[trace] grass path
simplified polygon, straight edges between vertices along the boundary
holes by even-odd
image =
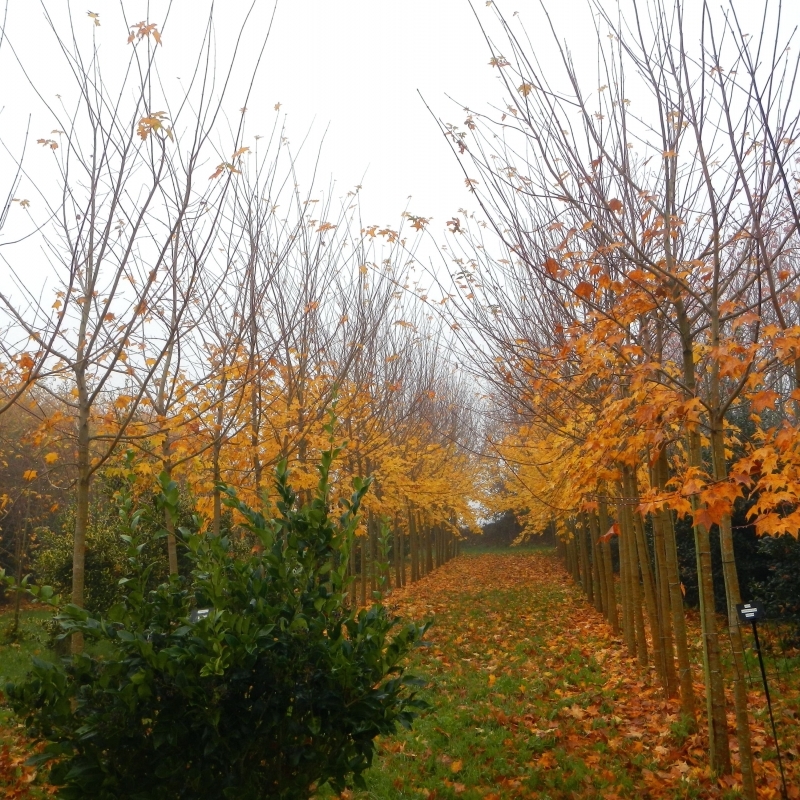
[[[359,800],[514,798],[606,798],[737,798],[736,775],[718,779],[709,773],[703,733],[689,734],[679,718],[677,703],[664,700],[652,674],[627,657],[621,642],[582,596],[549,551],[511,551],[459,557],[411,587],[394,593],[387,602],[402,617],[419,620],[433,616],[437,622],[427,636],[428,646],[418,649],[410,669],[428,682],[423,694],[433,708],[411,730],[380,741],[378,758],[367,776],[368,790],[342,795]],[[48,795],[32,768],[22,766],[29,751],[20,727],[0,707],[0,796],[28,800]],[[783,699],[783,731],[790,799],[800,798],[800,703],[797,692]],[[753,726],[760,800],[780,798],[777,772],[760,710]],[[41,647],[33,629],[24,646],[5,656],[7,671],[22,674],[31,649]],[[750,707],[763,708],[763,698],[755,687]],[[330,799],[329,789],[319,794]]]
[[[429,681],[424,695],[433,708],[408,731],[380,743],[380,756],[368,777],[368,791],[344,795],[362,798],[517,798],[679,798],[738,797],[735,775],[715,780],[706,767],[707,755],[701,734],[687,734],[675,702],[665,701],[652,676],[628,657],[599,614],[585,602],[550,552],[515,552],[460,557],[389,600],[401,616],[417,619],[435,616],[436,622],[428,636],[429,646],[418,652],[410,670]],[[779,797],[776,771],[772,763],[759,761],[760,798]],[[764,730],[754,723],[756,754],[768,748]]]

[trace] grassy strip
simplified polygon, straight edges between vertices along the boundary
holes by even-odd
[[[433,708],[410,731],[380,742],[380,755],[368,776],[368,790],[344,796],[382,800],[394,798],[547,798],[738,798],[737,775],[715,778],[707,768],[703,731],[693,733],[679,714],[677,704],[664,700],[651,672],[642,671],[560,568],[549,550],[474,551],[444,566],[412,587],[394,593],[389,602],[401,616],[416,619],[436,617],[427,645],[417,652],[410,670],[428,680],[424,695]],[[29,747],[8,712],[0,709],[0,786],[8,797],[41,798],[37,790],[27,793],[36,776],[22,766]],[[800,702],[795,669],[774,683],[791,798],[800,798],[800,760],[796,749],[800,733]],[[33,655],[54,659],[43,624],[50,612],[25,610],[20,642],[0,646],[0,681],[21,679]],[[779,798],[776,764],[759,683],[754,682],[751,697],[760,798]],[[10,623],[9,614],[0,615],[0,630]],[[321,790],[320,797],[331,798],[330,790]]]
[[[709,772],[702,731],[693,734],[674,702],[664,700],[651,672],[644,672],[623,651],[600,616],[587,604],[548,552],[508,552],[464,556],[391,598],[399,614],[413,618],[436,617],[427,648],[418,653],[410,669],[428,680],[425,696],[433,709],[409,731],[381,743],[381,756],[368,776],[368,791],[353,794],[358,798],[483,798],[487,800],[521,797],[554,798],[738,798],[738,776],[715,777]],[[778,797],[774,765],[759,722],[754,722],[761,797]]]

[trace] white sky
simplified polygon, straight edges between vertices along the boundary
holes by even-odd
[[[475,109],[500,100],[497,71],[488,65],[489,51],[467,0],[279,0],[273,29],[248,113],[249,134],[268,132],[275,114],[274,103],[280,102],[291,141],[297,145],[310,127],[308,159],[324,136],[319,184],[325,186],[332,176],[342,193],[361,182],[365,222],[396,225],[407,203],[411,213],[434,218],[433,228],[441,229],[458,208],[471,203],[461,173],[417,91],[421,92],[436,114],[460,125],[465,114],[446,94]],[[10,0],[6,34],[44,97],[51,101],[73,88],[45,20],[41,4],[35,0]],[[123,0],[128,21],[149,20],[163,26],[163,50],[159,62],[164,80],[178,78],[193,60],[211,4],[202,0],[176,0],[165,26],[167,2]],[[43,4],[61,23],[62,32],[68,36],[66,6],[71,6],[77,36],[88,44],[93,33],[97,36],[107,81],[127,62],[126,28],[115,0],[87,0],[83,3],[47,0]],[[30,140],[50,137],[52,121],[25,81],[9,47],[0,50],[0,130],[4,143],[16,152],[23,137],[28,113],[32,114]],[[585,0],[561,0],[551,11],[559,28],[569,31],[569,45],[579,53],[593,43],[591,20]],[[229,0],[217,4],[215,25],[222,65],[250,2]],[[254,16],[245,33],[245,47],[239,61],[241,76],[249,72],[273,8],[273,0],[257,0]],[[511,0],[528,11],[524,12],[529,29],[539,28],[536,4],[526,0]],[[26,163],[33,176],[46,153],[30,146]],[[483,0],[476,0],[475,11],[490,26],[495,18]],[[242,91],[233,91],[226,106],[234,120]],[[98,12],[102,26],[96,29],[86,11]],[[549,32],[542,30],[542,43],[551,46]],[[11,166],[7,159],[0,162],[3,172]],[[31,194],[23,183],[19,195]]]
[[[397,226],[402,211],[433,218],[431,229],[436,235],[459,207],[474,207],[459,168],[419,96],[419,89],[436,114],[461,126],[464,116],[461,105],[480,110],[503,101],[496,70],[489,66],[489,52],[468,0],[278,0],[275,23],[248,112],[249,135],[268,133],[275,115],[274,104],[280,101],[291,141],[296,145],[313,124],[307,154],[310,158],[325,133],[318,184],[325,187],[332,177],[341,193],[362,182],[363,222]],[[44,20],[43,7],[61,20],[60,29],[68,36],[66,8],[71,7],[77,36],[88,45],[96,34],[107,80],[126,63],[129,54],[119,0],[9,0],[7,35],[37,87],[48,101],[75,88]],[[175,0],[166,25],[166,1],[121,0],[129,22],[147,19],[163,28],[162,79],[175,80],[193,61],[211,5],[207,0]],[[0,135],[5,146],[18,153],[29,112],[32,116],[29,140],[50,136],[53,122],[27,84],[8,46],[0,51]],[[546,0],[547,11],[592,86],[596,48],[592,17],[586,0]],[[509,19],[518,9],[541,62],[559,68],[550,32],[536,0],[505,0],[500,5]],[[217,4],[215,27],[223,65],[250,0],[226,0]],[[239,60],[240,78],[249,73],[273,8],[273,0],[256,0],[256,11],[245,33],[245,47]],[[48,153],[32,144],[25,161],[32,179],[17,192],[35,202],[35,181]],[[475,13],[494,32],[494,12],[481,0],[474,0]],[[243,90],[241,85],[230,94],[225,107],[235,124]],[[0,241],[17,234],[20,209],[15,206]],[[0,151],[0,189],[5,191],[11,160]],[[743,10],[751,24],[766,0],[751,0]],[[86,10],[99,13],[101,26],[96,29]],[[687,10],[700,11],[700,0],[686,0]]]

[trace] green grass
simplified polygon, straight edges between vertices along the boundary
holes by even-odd
[[[436,622],[429,635],[429,646],[418,651],[408,670],[427,680],[422,696],[432,707],[413,727],[381,742],[375,765],[366,776],[367,790],[355,792],[354,798],[381,800],[427,797],[473,800],[535,796],[539,798],[598,797],[608,790],[618,792],[620,797],[640,796],[642,770],[657,770],[652,754],[632,740],[624,740],[623,720],[615,719],[618,689],[609,685],[609,670],[596,660],[581,639],[565,628],[560,609],[575,609],[570,591],[560,581],[512,580],[505,575],[505,564],[549,563],[550,548],[488,550],[495,559],[486,561],[486,549],[464,551],[463,567],[449,582],[445,574],[433,576],[430,588],[421,582],[403,602],[402,610],[415,619],[434,611]],[[480,571],[489,565],[493,572],[468,584],[470,562]],[[335,796],[328,788],[319,791],[320,799]],[[581,607],[564,616],[581,619]],[[681,796],[693,796],[688,786]]]
[[[417,650],[408,669],[426,682],[421,694],[431,707],[408,731],[380,740],[374,766],[366,775],[367,789],[344,795],[363,800],[456,800],[502,800],[532,796],[545,800],[604,797],[633,798],[656,795],[666,798],[707,798],[715,783],[704,773],[707,755],[702,734],[698,735],[680,717],[677,707],[664,702],[660,693],[556,565],[550,548],[530,546],[523,548],[466,548],[463,556],[387,602],[402,616],[417,620],[436,618],[426,646]],[[34,655],[55,660],[44,626],[50,611],[25,610],[20,642],[0,644],[0,685],[23,678]],[[788,703],[781,707],[780,732],[785,744],[795,741],[800,717],[796,688],[786,686]],[[11,734],[14,720],[0,707],[0,728]],[[772,739],[766,733],[762,756],[772,759]],[[0,630],[7,629],[11,616],[0,611]],[[735,788],[715,795],[731,799],[739,796]],[[318,792],[319,799],[335,797],[327,786]],[[755,717],[765,723],[765,710],[755,707]],[[785,716],[782,708],[795,709],[792,716]]]
[[[53,617],[53,612],[49,609],[23,609],[20,618],[20,627],[18,635],[13,638],[8,635],[13,622],[13,607],[7,606],[0,609],[0,689],[8,682],[16,683],[23,679],[29,670],[32,658],[37,657],[47,660],[55,661],[57,657],[52,649],[50,637],[43,624]]]
[[[536,540],[519,545],[511,546],[507,547],[487,544],[477,543],[464,544],[462,547],[462,554],[466,556],[474,556],[491,554],[496,555],[532,554],[536,553],[541,554],[555,554],[555,546],[537,543]]]

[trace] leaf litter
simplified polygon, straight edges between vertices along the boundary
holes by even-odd
[[[368,792],[344,793],[353,798],[533,798],[736,798],[741,786],[740,775],[714,776],[708,766],[706,734],[701,722],[694,732],[681,715],[678,701],[664,698],[655,674],[627,655],[623,643],[582,595],[551,552],[541,550],[467,556],[453,560],[415,584],[395,592],[387,601],[401,618],[436,620],[410,670],[427,681],[425,695],[432,709],[409,730],[380,742],[380,756],[367,778]],[[781,797],[779,774],[760,683],[751,687],[750,705],[759,799]],[[784,725],[780,734],[790,799],[800,798],[800,763],[798,759],[798,690],[783,686]],[[731,750],[737,752],[733,713],[729,715]],[[699,664],[694,666],[698,697],[704,697]]]
[[[368,791],[344,792],[344,798],[453,798],[495,800],[510,798],[736,798],[741,783],[738,774],[715,777],[707,767],[707,749],[703,724],[693,733],[681,718],[678,703],[664,698],[654,674],[629,657],[600,614],[590,606],[549,551],[458,557],[415,584],[394,592],[386,601],[399,616],[411,619],[434,618],[436,622],[410,669],[427,681],[425,696],[432,708],[412,729],[380,742],[378,759],[367,777]],[[52,794],[55,789],[40,784],[35,770],[24,763],[32,751],[20,728],[7,719],[0,726],[0,784],[6,797],[26,800]],[[779,774],[760,685],[751,687],[751,722],[760,800],[781,797]],[[783,687],[779,718],[789,798],[800,798],[800,704],[797,684]],[[735,754],[734,718],[729,714],[731,747]],[[699,698],[703,696],[702,684],[696,683]],[[330,798],[329,789],[318,794]]]

